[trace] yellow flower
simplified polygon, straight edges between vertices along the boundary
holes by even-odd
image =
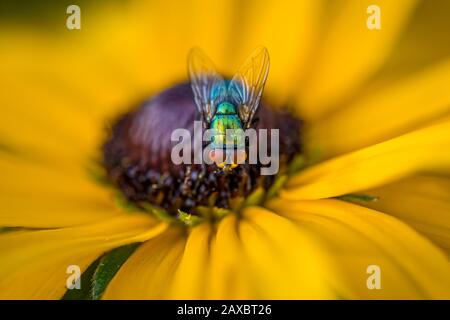
[[[450,9],[440,1],[375,0],[381,11],[381,31],[366,28],[367,8],[373,1],[359,0],[334,2],[313,0],[293,1],[177,1],[165,0],[81,8],[82,30],[67,30],[64,22],[47,29],[4,21],[0,29],[1,48],[0,187],[0,257],[0,299],[61,299],[67,291],[68,266],[78,266],[87,275],[100,265],[97,258],[121,261],[106,283],[94,282],[101,287],[97,297],[108,299],[199,298],[325,298],[366,299],[387,298],[450,298],[450,268],[448,258],[450,247],[450,89],[449,24],[444,13]],[[307,124],[303,136],[309,166],[288,179],[276,197],[247,206],[240,214],[228,214],[216,224],[203,223],[184,229],[143,212],[129,212],[115,202],[113,192],[95,181],[89,170],[105,139],[104,125],[136,103],[186,78],[186,54],[193,45],[201,46],[229,75],[252,48],[263,43],[270,51],[272,66],[264,97],[276,105],[290,103]],[[372,266],[379,267],[381,288],[369,288]],[[378,196],[378,202],[366,201],[368,196]],[[65,8],[56,8],[64,15]]]

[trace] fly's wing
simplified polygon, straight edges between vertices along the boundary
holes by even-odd
[[[212,118],[215,114],[217,105],[225,99],[227,94],[227,88],[224,80],[216,71],[212,62],[199,48],[192,48],[188,57],[188,69],[192,88],[197,109],[201,115],[203,121],[210,123]]]
[[[268,50],[264,47],[260,47],[255,50],[246,61],[231,81],[228,87],[228,95],[238,108],[239,116],[244,124],[245,129],[250,126],[252,119],[258,108],[260,100],[268,74],[270,64]]]

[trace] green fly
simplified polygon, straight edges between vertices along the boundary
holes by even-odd
[[[195,48],[190,51],[188,59],[188,69],[195,102],[204,127],[212,132],[209,157],[218,167],[229,170],[234,168],[246,160],[245,139],[243,131],[251,127],[253,118],[258,108],[269,70],[269,56],[266,48],[260,47],[253,52],[230,81],[225,80],[216,70],[210,59],[199,49]]]

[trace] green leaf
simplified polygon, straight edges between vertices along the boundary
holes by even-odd
[[[100,258],[96,259],[82,274],[80,279],[81,285],[81,289],[68,289],[62,298],[62,300],[92,300],[91,295],[91,280],[94,273],[100,261]]]
[[[92,284],[90,293],[91,299],[96,300],[100,299],[109,283],[118,271],[120,268],[136,249],[140,243],[134,243],[132,244],[126,245],[115,249],[106,254],[101,257],[98,265],[92,277]]]
[[[336,199],[337,199],[349,202],[373,202],[378,201],[379,198],[376,196],[364,194],[347,194],[345,195],[344,195],[336,197]]]
[[[100,299],[107,286],[117,272],[123,264],[136,249],[140,243],[134,243],[114,249],[104,254],[92,263],[83,273],[80,278],[81,284],[81,289],[68,289],[62,298],[64,300],[95,300]]]

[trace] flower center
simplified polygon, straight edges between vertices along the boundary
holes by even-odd
[[[139,107],[122,116],[112,127],[110,136],[103,146],[104,164],[110,180],[120,189],[128,200],[143,208],[149,204],[163,209],[173,216],[179,216],[180,212],[187,212],[194,215],[201,215],[201,209],[207,207],[230,209],[237,203],[259,189],[268,190],[275,181],[276,175],[261,175],[261,169],[264,165],[247,161],[230,170],[225,170],[214,164],[175,164],[171,157],[174,143],[171,138],[173,130],[185,129],[194,136],[194,120],[199,119],[189,83],[184,83],[172,87],[158,94],[144,103]],[[287,164],[301,151],[300,131],[301,121],[285,111],[280,111],[262,103],[258,110],[252,127],[257,131],[261,129],[279,129],[279,172],[286,170]],[[269,143],[267,153],[272,151]]]

